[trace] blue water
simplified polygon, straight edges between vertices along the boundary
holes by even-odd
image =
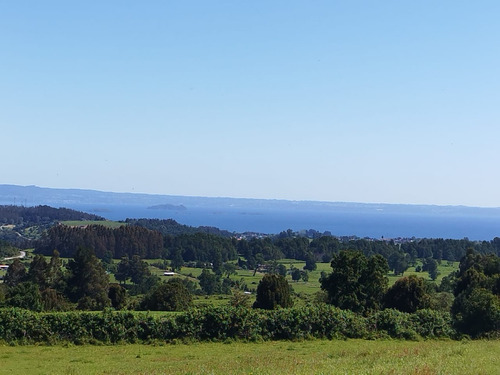
[[[371,209],[330,209],[276,208],[257,208],[205,207],[190,207],[186,210],[159,210],[149,209],[145,206],[129,205],[68,205],[72,208],[97,214],[111,220],[123,220],[127,218],[146,218],[173,219],[182,224],[193,226],[211,226],[237,233],[245,232],[276,233],[289,229],[296,231],[314,229],[320,232],[328,231],[337,236],[347,236],[354,235],[359,237],[382,238],[414,237],[419,238],[441,238],[481,240],[490,240],[500,235],[500,215],[484,214],[473,214],[469,215],[448,213],[416,212],[409,213],[380,211]]]

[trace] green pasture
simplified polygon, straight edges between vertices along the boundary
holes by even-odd
[[[319,280],[322,272],[331,273],[330,263],[317,263],[317,269],[309,273],[309,278],[307,282],[301,281],[293,281],[290,274],[286,277],[293,289],[295,293],[301,297],[300,299],[310,300],[316,293],[321,291]],[[253,302],[255,297],[255,292],[260,281],[265,274],[257,271],[254,275],[254,270],[237,269],[235,274],[231,275],[230,278],[235,281],[239,281],[243,280],[246,284],[248,289],[254,293],[250,300]],[[217,295],[215,296],[199,296],[195,298],[195,305],[199,306],[206,305],[219,305],[229,303],[229,296]],[[439,270],[440,274],[435,283],[439,283],[443,277],[458,269],[458,262],[449,263],[444,261],[439,266]],[[188,278],[193,281],[197,281],[197,277],[201,274],[202,268],[187,267],[183,267],[178,273],[178,277],[183,277]],[[300,260],[286,259],[278,260],[278,262],[285,265],[289,271],[292,267],[302,269],[306,263]],[[405,272],[403,276],[416,275],[425,279],[431,281],[427,272],[416,272],[415,267],[411,267]],[[167,280],[170,278],[163,276],[164,269],[150,266],[151,272],[159,277],[163,280]],[[388,277],[390,286],[394,284],[396,280],[402,277],[401,275],[395,275],[389,272]],[[146,260],[149,263],[161,262],[161,260]],[[110,280],[114,282],[114,276],[110,274]]]
[[[295,292],[304,297],[311,297],[316,293],[321,291],[319,280],[322,271],[327,273],[331,272],[330,263],[323,263],[317,262],[317,269],[309,273],[309,278],[307,282],[301,281],[293,281],[289,273],[286,277]],[[260,281],[265,274],[257,271],[254,275],[254,270],[237,269],[235,274],[231,275],[230,278],[235,281],[244,281],[250,291],[255,292]],[[448,263],[447,261],[443,261],[438,267],[440,274],[435,282],[439,284],[443,277],[458,269],[459,262]],[[183,267],[177,274],[181,277],[187,277],[193,281],[197,281],[197,277],[201,274],[202,268],[187,267]],[[144,261],[149,262],[151,272],[159,277],[163,280],[169,280],[163,274],[166,269],[153,266],[151,264],[164,262],[160,259],[149,259]],[[286,266],[287,270],[293,269],[291,267],[302,269],[306,263],[302,261],[291,259],[282,259],[277,262]],[[411,267],[403,274],[406,276],[414,274],[427,280],[431,281],[427,272],[416,272],[415,267]],[[388,273],[389,286],[394,284],[396,280],[403,276]],[[220,299],[208,298],[207,301],[213,301],[215,305],[221,304]],[[110,282],[116,282],[114,275],[110,274]],[[122,223],[114,222],[106,222],[112,225],[123,225]],[[33,249],[29,249],[27,254],[29,259]],[[5,271],[0,271],[0,277],[5,275]],[[116,259],[113,261],[117,264],[120,261]],[[65,262],[70,259],[64,258]],[[47,261],[51,257],[46,257]],[[88,222],[92,224],[97,222]],[[199,304],[206,304],[201,302]]]
[[[111,228],[115,228],[128,224],[121,222],[107,220],[103,220],[101,221],[61,221],[61,224],[68,226],[77,226],[77,227],[93,225],[102,225]]]
[[[4,346],[0,348],[1,370],[2,374],[65,374],[251,374],[407,374],[418,375],[441,374],[498,374],[500,366],[500,341],[387,341],[348,340],[344,341],[312,340],[299,342],[282,341],[257,343],[205,343],[156,345],[72,346]]]
[[[438,264],[438,268],[439,274],[435,282],[439,285],[444,277],[457,270],[459,266],[459,262],[451,262],[448,265],[448,261],[442,261],[441,264]],[[416,265],[415,267],[411,267],[405,272],[403,276],[415,275],[423,278],[428,281],[432,281],[427,271],[415,272]],[[389,281],[389,285],[393,285],[398,279],[402,277],[401,275],[396,276],[392,273],[388,274]],[[417,265],[422,265],[421,260],[417,261]]]

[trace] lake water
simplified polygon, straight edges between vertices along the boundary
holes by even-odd
[[[256,208],[206,207],[190,207],[186,210],[149,209],[145,206],[131,205],[76,205],[72,204],[70,208],[76,209],[97,214],[111,220],[123,220],[127,218],[146,218],[173,219],[182,224],[193,226],[212,226],[232,232],[244,232],[277,233],[289,229],[296,231],[307,229],[314,229],[321,232],[328,231],[337,236],[346,236],[355,235],[360,237],[383,238],[411,237],[424,238],[444,238],[461,239],[466,237],[472,240],[490,240],[500,235],[500,215],[488,213],[461,214],[446,212],[413,211],[413,212],[378,210],[363,208],[326,209],[282,208]]]

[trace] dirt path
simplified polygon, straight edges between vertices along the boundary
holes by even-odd
[[[3,258],[4,262],[6,260],[10,260],[18,258],[22,259],[23,258],[26,256],[26,252],[24,251],[20,251],[20,254],[18,256]]]

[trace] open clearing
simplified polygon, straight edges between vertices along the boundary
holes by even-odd
[[[106,220],[104,221],[61,221],[61,224],[68,226],[81,227],[92,225],[102,225],[111,228],[115,228],[128,224],[121,222]]]
[[[4,346],[0,348],[3,374],[226,374],[408,374],[420,375],[441,374],[498,374],[500,367],[500,341],[427,341],[417,342],[384,340],[380,341],[349,340],[344,341],[313,340],[298,342],[285,341],[257,343],[203,343],[168,345],[62,346]]]

